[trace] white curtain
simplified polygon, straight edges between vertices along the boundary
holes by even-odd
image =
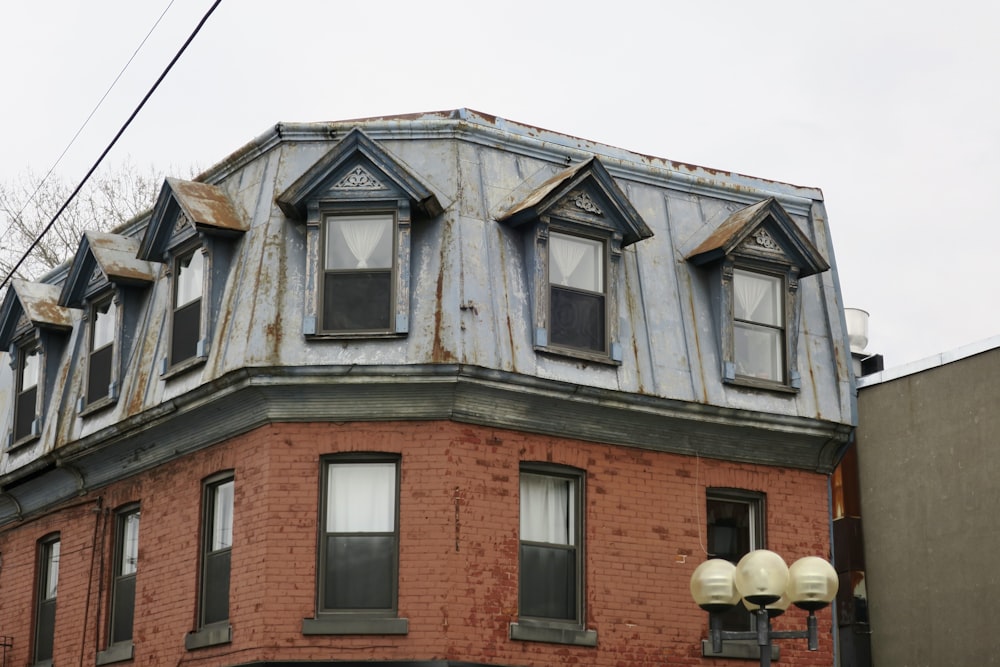
[[[94,327],[92,345],[92,350],[97,350],[112,342],[115,338],[116,320],[116,306],[114,300],[108,302],[101,307],[96,308],[94,312]]]
[[[356,268],[360,269],[367,268],[370,259],[385,231],[385,226],[382,219],[373,219],[369,217],[352,219],[346,217],[340,221],[340,226],[349,249],[357,261]]]
[[[60,553],[60,541],[55,541],[49,545],[47,572],[45,582],[45,589],[43,599],[48,600],[56,597],[57,591],[59,573]]]
[[[583,244],[564,237],[553,234],[550,238],[551,255],[559,276],[554,282],[560,285],[570,286],[570,276],[576,271],[588,248]]]
[[[203,272],[204,264],[203,255],[200,250],[196,250],[187,260],[186,265],[183,260],[179,263],[176,290],[175,307],[180,307],[197,299],[201,298],[203,290]]]
[[[120,573],[122,575],[127,575],[135,573],[137,568],[138,546],[138,538],[140,514],[136,511],[128,514],[123,517],[122,534]]]
[[[212,551],[228,548],[232,546],[233,506],[234,481],[227,481],[215,487],[214,497],[211,545]]]
[[[773,287],[774,281],[768,277],[756,276],[743,272],[738,271],[734,273],[734,287],[736,311],[735,316],[739,319],[761,322],[769,324],[778,324],[775,320],[773,304],[760,316],[754,317],[755,312],[768,294],[769,289]]]
[[[395,501],[395,463],[335,463],[328,466],[327,494],[327,532],[390,532],[394,530]]]
[[[575,544],[575,535],[572,527],[575,522],[575,510],[573,503],[575,482],[569,479],[524,473],[520,479],[520,531],[522,540],[555,544]]]

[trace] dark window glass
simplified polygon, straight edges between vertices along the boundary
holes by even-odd
[[[763,504],[762,497],[756,494],[718,491],[709,493],[707,500],[707,533],[709,557],[725,559],[735,564],[746,554],[755,549],[764,548],[763,539]],[[741,604],[723,614],[723,629],[736,631],[752,629],[753,623],[751,613]]]
[[[204,263],[203,252],[199,249],[177,260],[174,293],[174,307],[172,319],[170,364],[176,364],[196,356],[201,329],[201,315]]]
[[[580,591],[582,584],[580,560],[580,528],[578,513],[580,502],[580,482],[579,477],[522,472],[520,480],[520,537],[519,614],[523,617],[575,622],[580,622]]]
[[[202,626],[225,621],[229,619],[229,600],[234,498],[234,482],[232,478],[211,482],[205,486],[202,570],[201,609],[201,617],[200,622]]]
[[[392,271],[356,271],[354,272],[327,272],[324,280],[323,329],[329,331],[350,331],[387,330],[390,326],[390,304],[392,289]]]
[[[552,333],[551,342],[558,345],[601,352],[606,349],[605,338],[605,295],[591,294],[553,286],[551,290]]]
[[[53,653],[57,589],[60,557],[60,540],[56,537],[44,540],[39,544],[38,591],[34,640],[34,661],[39,662],[52,659]]]
[[[111,628],[109,640],[111,644],[131,640],[134,614],[136,576],[138,556],[139,523],[140,513],[137,507],[119,513],[117,521],[115,563],[114,577],[112,587]]]
[[[26,346],[19,349],[18,376],[18,390],[14,415],[14,441],[19,440],[32,434],[32,425],[36,417],[37,409],[38,387],[40,378],[41,360],[40,348],[33,346]]]
[[[324,511],[324,536],[321,546],[321,571],[320,606],[322,611],[371,611],[394,612],[396,607],[398,559],[397,498],[397,463],[393,461],[329,462],[326,467],[326,497]]]
[[[395,227],[394,216],[390,214],[367,214],[363,215],[334,215],[326,218],[322,310],[322,330],[333,332],[362,331],[389,331],[392,325],[393,274],[395,246],[394,235]]]
[[[573,236],[552,231],[549,241],[549,264],[551,339],[552,344],[600,352],[606,352],[606,313],[604,272],[605,262],[604,242],[598,240]]]
[[[112,381],[112,368],[115,336],[117,324],[116,306],[113,300],[108,300],[93,306],[91,313],[90,350],[88,368],[87,403],[92,403],[108,396],[110,385]]]

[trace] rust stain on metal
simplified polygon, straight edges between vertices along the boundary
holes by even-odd
[[[11,285],[15,292],[26,316],[32,323],[65,329],[72,328],[73,319],[71,313],[72,309],[59,306],[60,289],[56,286],[42,283],[37,283],[21,280],[12,280]]]
[[[442,337],[443,287],[444,272],[443,268],[439,268],[436,285],[435,297],[434,328],[432,355],[432,361],[442,363],[451,362],[455,360],[455,355],[443,346]],[[447,244],[442,244],[443,249]]]
[[[246,231],[248,226],[242,217],[238,215],[232,202],[222,189],[210,184],[168,178],[167,181],[175,198],[188,216],[197,225],[203,225],[235,231]]]
[[[139,239],[108,233],[89,231],[85,232],[90,250],[103,273],[111,280],[120,280],[128,282],[151,282],[153,278],[153,271],[149,262],[137,258],[139,247]]]

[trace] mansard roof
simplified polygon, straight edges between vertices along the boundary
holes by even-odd
[[[347,196],[384,196],[394,190],[411,200],[411,204],[429,216],[439,215],[443,209],[434,193],[394,156],[356,127],[281,194],[276,199],[276,203],[290,219],[305,219],[307,201],[315,199],[335,199]]]
[[[241,234],[250,227],[238,212],[227,194],[220,188],[211,184],[188,181],[167,177],[160,192],[147,229],[138,251],[139,260],[162,261],[178,226],[188,226],[197,231],[213,234],[230,235]]]
[[[775,198],[771,197],[734,212],[717,228],[705,230],[705,236],[687,256],[688,260],[697,265],[701,265],[715,261],[735,253],[758,255],[765,259],[767,253],[779,253],[784,260],[800,269],[799,276],[803,277],[828,270],[830,266],[815,246]]]
[[[63,306],[81,307],[89,289],[96,279],[117,284],[145,284],[151,282],[154,276],[150,263],[137,257],[139,242],[138,238],[96,231],[85,231],[70,267],[66,281],[63,286],[59,302]]]
[[[58,286],[48,284],[15,279],[11,283],[0,309],[0,349],[8,348],[21,325],[27,322],[36,327],[67,330],[72,328],[73,320],[71,310],[59,305],[60,290]]]
[[[556,174],[540,185],[520,202],[498,217],[498,221],[516,227],[558,209],[561,216],[600,226],[611,226],[623,236],[622,246],[626,246],[652,236],[652,232],[597,158],[591,157],[578,164]]]

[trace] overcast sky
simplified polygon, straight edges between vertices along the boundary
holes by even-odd
[[[487,3],[455,1],[224,0],[106,161],[152,166],[185,176],[216,163],[279,121],[320,121],[465,107],[536,126],[668,159],[823,189],[845,304],[871,312],[869,351],[883,353],[890,368],[1000,334],[997,264],[1000,228],[990,213],[1000,177],[1000,3],[977,2],[659,2],[652,0]],[[27,168],[43,173],[50,168],[161,14],[163,19],[57,169],[62,177],[75,183],[82,177],[212,4],[214,0],[56,0],[7,2],[0,3],[0,126],[0,181],[8,182]]]

